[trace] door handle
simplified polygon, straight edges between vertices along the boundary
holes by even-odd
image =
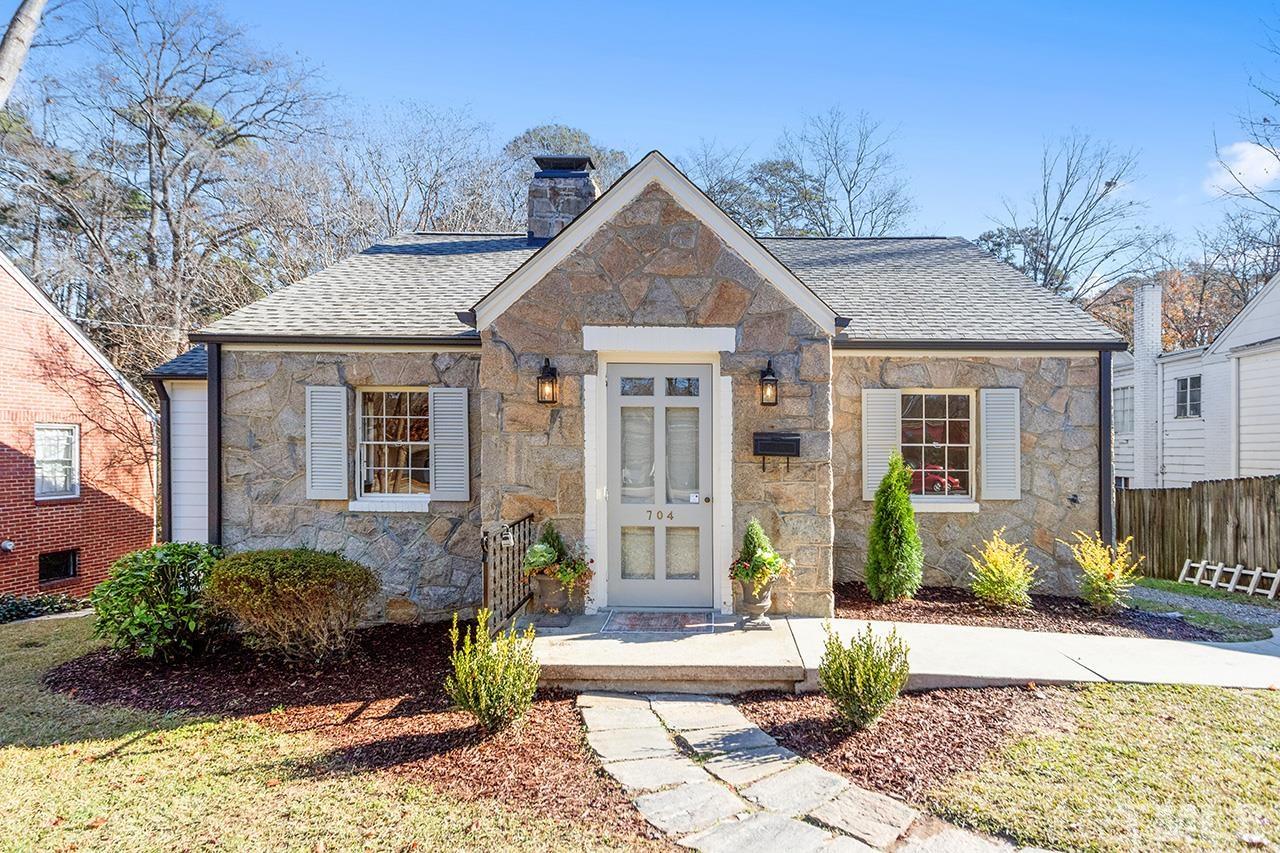
[[[709,504],[712,502],[712,498],[708,496],[704,498],[704,503]]]

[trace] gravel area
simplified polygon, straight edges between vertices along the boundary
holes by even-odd
[[[1081,599],[1044,595],[1032,595],[1033,605],[1030,610],[1004,609],[991,607],[975,599],[968,590],[949,587],[922,587],[915,598],[887,604],[872,600],[862,583],[835,584],[835,616],[843,618],[971,625],[1011,628],[1030,631],[1204,641],[1224,639],[1214,631],[1188,624],[1182,620],[1131,609],[1101,615]]]
[[[1169,591],[1138,586],[1132,590],[1133,597],[1156,603],[1219,615],[1237,621],[1274,628],[1280,626],[1280,609],[1245,604],[1232,601],[1176,593]]]
[[[445,625],[383,626],[361,631],[348,658],[320,667],[291,666],[234,646],[175,667],[143,663],[104,650],[56,666],[46,676],[47,685],[82,702],[116,704],[151,710],[245,717],[278,731],[314,733],[328,750],[302,771],[323,777],[383,771],[466,800],[492,800],[611,831],[645,846],[658,835],[638,814],[618,784],[604,772],[586,744],[572,693],[540,691],[525,725],[486,738],[469,715],[452,709],[442,687],[450,649]]]

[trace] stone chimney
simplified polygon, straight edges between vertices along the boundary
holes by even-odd
[[[590,157],[577,155],[543,155],[534,158],[539,170],[533,175],[528,192],[528,216],[527,241],[530,246],[542,246],[554,237],[597,199],[599,190],[592,172],[595,166]]]
[[[1160,465],[1159,452],[1159,412],[1160,398],[1158,358],[1162,351],[1162,284],[1157,280],[1145,280],[1134,287],[1133,355],[1134,361],[1134,477],[1132,485],[1136,488],[1157,488],[1159,484]]]

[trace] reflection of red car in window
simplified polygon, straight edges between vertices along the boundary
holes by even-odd
[[[946,476],[943,467],[935,465],[925,465],[923,471],[912,470],[911,492],[916,493],[927,493],[944,494],[949,491],[957,491],[962,487],[958,478]],[[923,474],[924,490],[921,489],[921,480]]]

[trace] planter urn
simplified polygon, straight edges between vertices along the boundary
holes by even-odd
[[[776,579],[771,579],[761,587],[758,595],[754,594],[753,585],[750,581],[738,580],[741,596],[741,608],[746,616],[743,621],[742,626],[743,630],[768,630],[772,627],[770,621],[766,615],[772,604],[772,592]]]
[[[535,574],[533,579],[537,587],[539,603],[543,611],[554,614],[562,613],[567,607],[569,598],[568,591],[565,587],[557,578],[543,574]]]

